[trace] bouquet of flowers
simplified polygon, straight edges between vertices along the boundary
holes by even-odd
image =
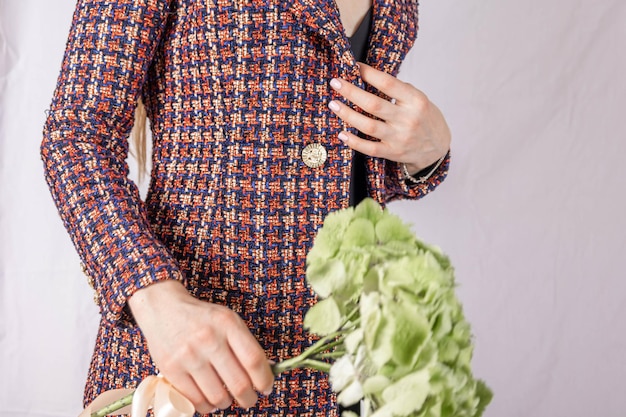
[[[306,313],[304,324],[310,331],[322,337],[318,343],[298,357],[275,365],[278,370],[305,361],[314,366],[316,360],[328,357],[335,359],[328,369],[332,387],[342,405],[347,406],[363,401],[364,416],[379,417],[404,416],[421,417],[437,416],[479,417],[493,396],[484,382],[474,379],[470,365],[473,348],[469,323],[465,320],[461,305],[454,292],[455,286],[453,269],[449,260],[440,250],[419,240],[399,217],[380,207],[373,199],[367,199],[356,207],[330,213],[326,218],[307,257],[307,280],[321,300]]]
[[[362,417],[480,417],[493,395],[484,382],[474,378],[471,369],[473,347],[470,326],[464,317],[461,304],[455,295],[455,283],[453,269],[449,260],[440,250],[419,240],[399,217],[382,208],[373,199],[366,199],[356,207],[332,212],[326,218],[307,257],[306,279],[320,299],[307,313],[304,322],[306,328],[321,338],[300,355],[273,365],[274,374],[297,368],[308,367],[327,372],[339,403],[348,406],[361,402]],[[342,417],[354,417],[354,413],[345,410]]]

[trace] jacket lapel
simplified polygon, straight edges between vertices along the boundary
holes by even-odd
[[[413,44],[417,33],[417,0],[373,0],[373,19],[369,42],[368,63],[378,69],[396,75],[399,69],[400,64]],[[351,52],[349,41],[344,34],[335,0],[287,0],[295,16],[299,17],[305,28],[328,44],[341,64],[349,66],[348,72],[353,73],[350,67],[354,67],[354,58]]]
[[[380,70],[396,76],[403,60],[415,41],[417,30],[417,0],[373,0],[373,18],[369,41],[367,60],[368,64]],[[343,77],[371,91],[373,87],[364,85],[355,62],[348,39],[344,34],[335,0],[289,0],[289,6],[300,19],[306,29],[323,40],[332,50],[340,63],[339,67],[344,71]],[[380,175],[368,175],[369,188],[373,194],[372,196],[381,203],[385,201],[386,178],[387,174],[395,178],[395,164],[391,164],[384,159],[367,157],[366,162],[369,173],[376,172]]]
[[[289,0],[291,4],[290,7],[296,16],[300,18],[306,30],[318,38],[330,48],[343,69],[354,77],[358,74],[348,38],[344,34],[335,0]]]

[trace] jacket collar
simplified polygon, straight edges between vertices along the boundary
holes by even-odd
[[[417,0],[373,0],[372,28],[369,41],[368,63],[376,68],[395,75],[398,71],[400,64],[413,44],[417,29]],[[349,41],[344,34],[335,0],[289,0],[294,14],[300,18],[305,28],[321,38],[331,49],[342,65],[350,68],[349,72],[353,72],[356,68]]]
[[[351,49],[348,39],[344,36],[343,29],[340,19],[338,9],[334,0],[287,0],[292,2],[292,8],[296,16],[298,16],[305,28],[318,37],[331,48],[336,56],[342,64],[354,66],[354,57],[351,56]]]

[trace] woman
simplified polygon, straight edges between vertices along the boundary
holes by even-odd
[[[86,403],[106,389],[135,386],[146,376],[160,372],[203,413],[223,410],[222,415],[337,415],[337,407],[326,377],[314,371],[294,371],[274,378],[268,362],[295,356],[312,342],[302,327],[303,315],[316,299],[304,281],[305,256],[325,215],[367,195],[383,203],[400,198],[420,198],[437,186],[447,173],[450,135],[442,114],[419,90],[394,78],[416,35],[417,7],[416,0],[324,0],[217,1],[213,0],[79,0],[76,10],[59,80],[45,128],[42,152],[49,187],[94,288],[102,317],[85,392]],[[151,122],[153,145],[151,182],[145,204],[127,175],[128,138],[138,97],[144,101]],[[350,41],[370,7],[365,63],[358,65]]]

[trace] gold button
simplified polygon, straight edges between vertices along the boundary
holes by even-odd
[[[308,145],[303,149],[302,154],[302,160],[307,166],[311,168],[315,168],[319,167],[323,165],[327,158],[327,151],[321,144],[317,143],[313,143]]]

